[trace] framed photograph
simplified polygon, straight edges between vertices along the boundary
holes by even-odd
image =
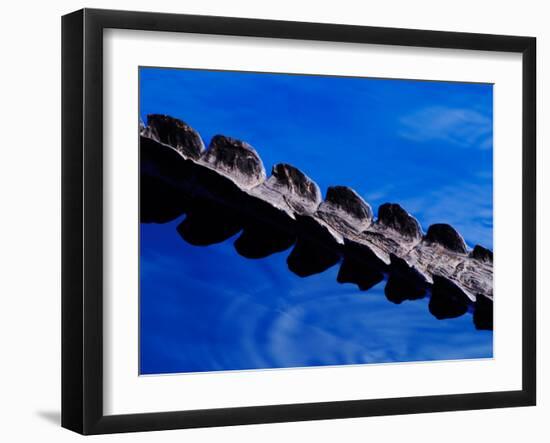
[[[62,213],[62,426],[83,434],[92,434],[523,406],[536,404],[535,265],[536,255],[535,38],[251,19],[83,9],[62,19]]]

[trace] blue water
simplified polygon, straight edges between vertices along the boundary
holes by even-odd
[[[492,357],[492,331],[475,331],[470,313],[455,319],[437,320],[428,312],[428,298],[395,304],[388,301],[383,293],[384,282],[365,292],[359,291],[355,285],[336,283],[338,264],[321,274],[300,279],[286,268],[287,251],[257,260],[249,260],[238,255],[231,245],[236,237],[221,244],[204,247],[192,246],[183,241],[175,231],[179,220],[165,225],[141,224],[141,236],[148,241],[141,249],[141,373],[145,374],[373,363]]]
[[[353,187],[375,208],[387,201],[398,202],[419,219],[425,231],[431,223],[443,222],[455,225],[470,246],[477,243],[493,248],[492,181],[492,85],[456,83],[282,75],[145,68],[140,69],[140,115],[145,121],[147,113],[164,113],[179,117],[199,131],[206,143],[217,132],[243,139],[255,146],[269,171],[272,164],[286,161],[302,169],[320,185],[323,194],[330,185],[341,184]],[[428,311],[428,299],[393,304],[383,295],[384,282],[363,293],[355,285],[336,283],[338,265],[321,274],[301,279],[289,271],[285,262],[290,250],[259,260],[244,259],[231,246],[235,238],[207,247],[190,246],[180,238],[175,229],[181,218],[168,224],[141,224],[140,323],[140,367],[143,374],[414,361],[492,357],[492,331],[475,331],[470,313],[453,320],[436,320]]]

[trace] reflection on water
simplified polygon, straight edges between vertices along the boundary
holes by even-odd
[[[140,365],[142,374],[212,371],[437,360],[492,357],[492,331],[476,331],[470,312],[455,319],[437,320],[429,311],[429,297],[399,303],[390,302],[384,292],[385,279],[366,291],[361,291],[356,284],[337,282],[339,265],[331,267],[324,272],[303,278],[289,271],[287,263],[288,250],[259,259],[245,259],[236,252],[233,243],[239,234],[221,243],[203,247],[194,246],[182,240],[176,228],[181,223],[182,217],[167,224],[141,224]]]

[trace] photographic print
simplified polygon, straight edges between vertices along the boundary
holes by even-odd
[[[493,357],[493,84],[296,74],[139,67],[140,230],[140,292],[139,367],[142,375],[476,359]]]

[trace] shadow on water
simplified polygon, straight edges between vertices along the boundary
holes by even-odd
[[[412,294],[389,303],[385,289],[390,276],[382,274],[379,281],[365,290],[360,290],[357,283],[340,281],[344,259],[321,272],[303,278],[289,270],[287,262],[289,251],[275,253],[261,259],[245,260],[237,254],[234,246],[241,232],[220,243],[199,247],[182,240],[176,228],[184,219],[180,218],[166,224],[142,224],[140,319],[140,374],[150,374],[280,368],[300,368],[316,366],[486,358],[492,356],[492,332],[475,330],[471,313],[442,322],[429,313],[430,290],[414,301],[404,300]]]

